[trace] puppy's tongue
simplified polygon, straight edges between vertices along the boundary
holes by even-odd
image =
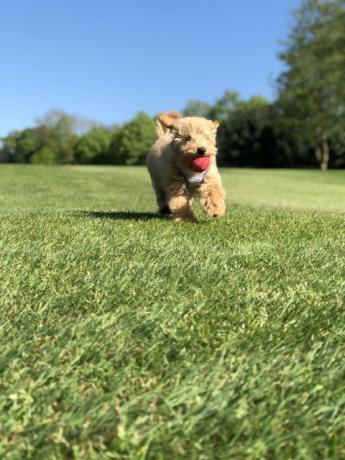
[[[210,165],[210,158],[208,157],[191,157],[188,162],[188,166],[192,171],[196,172],[200,172],[204,171],[208,169]]]

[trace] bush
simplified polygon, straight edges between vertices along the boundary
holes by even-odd
[[[109,148],[111,140],[114,135],[112,131],[101,128],[95,128],[81,136],[77,142],[74,148],[74,156],[75,162],[82,164],[99,163],[110,163]]]
[[[33,164],[37,164],[50,165],[55,164],[57,163],[56,158],[54,151],[50,148],[46,146],[44,146],[39,150],[32,155],[31,162]]]
[[[115,164],[137,165],[145,163],[145,159],[148,151],[155,139],[155,121],[145,113],[139,113],[133,120],[125,124],[114,136],[110,146],[110,152],[111,162]]]

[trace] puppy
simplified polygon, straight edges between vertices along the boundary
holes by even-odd
[[[160,113],[157,122],[157,138],[148,155],[147,164],[151,179],[156,195],[159,214],[164,215],[171,214],[176,221],[195,221],[192,206],[193,197],[199,196],[203,210],[210,216],[222,216],[225,211],[225,194],[216,164],[216,134],[219,123],[199,117],[183,117],[179,112]]]

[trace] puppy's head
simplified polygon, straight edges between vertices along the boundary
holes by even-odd
[[[215,156],[217,152],[216,141],[216,133],[219,125],[218,121],[213,121],[200,117],[182,117],[179,113],[177,118],[176,116],[176,112],[161,114],[158,119],[158,123],[163,127],[164,126],[165,132],[171,133],[172,137],[172,142],[180,154],[187,159],[194,157],[207,156]]]

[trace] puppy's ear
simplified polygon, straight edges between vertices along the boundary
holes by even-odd
[[[219,121],[215,120],[216,121],[212,121],[214,130],[217,131],[218,128],[220,124]]]
[[[157,121],[157,134],[158,136],[175,130],[176,128],[176,121],[182,117],[181,113],[177,112],[166,112],[168,113],[163,113],[159,114]]]

